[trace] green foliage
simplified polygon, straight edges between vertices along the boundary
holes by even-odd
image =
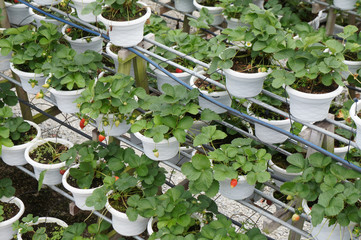
[[[114,114],[112,120],[117,124],[125,121],[129,123],[135,120],[136,115],[131,113],[145,102],[141,99],[147,95],[143,88],[137,88],[133,87],[134,83],[134,79],[132,77],[119,73],[115,75],[99,78],[96,82],[93,80],[87,85],[86,89],[82,92],[82,96],[78,98],[75,102],[80,104],[80,112],[86,115],[85,119],[91,118],[96,119],[101,115],[103,115],[102,120],[104,126],[110,123],[109,114]]]
[[[64,231],[62,240],[72,240],[76,239],[87,240],[95,239],[100,240],[107,240],[109,239],[107,235],[106,234],[109,229],[111,225],[111,224],[106,221],[102,220],[100,222],[92,224],[88,226],[85,222],[79,223],[75,223],[67,227]],[[84,237],[84,233],[88,233],[88,237]]]
[[[242,14],[243,13],[247,11],[246,9],[249,5],[249,4],[253,2],[252,0],[235,0],[237,1],[231,0],[220,0],[220,3],[216,5],[224,8],[222,12],[228,19],[234,18],[236,19],[240,19]]]
[[[75,90],[79,89],[84,88],[89,85],[91,81],[97,77],[98,70],[103,68],[102,57],[99,53],[89,50],[77,55],[76,51],[64,45],[58,45],[55,51],[51,55],[49,59],[42,67],[43,71],[46,75],[51,73],[51,77],[49,78],[48,82],[50,86],[58,90]]]
[[[193,118],[189,115],[194,115],[198,114],[199,106],[196,102],[198,98],[199,93],[197,89],[193,89],[189,91],[184,87],[179,85],[175,86],[171,86],[170,84],[164,84],[162,88],[165,94],[158,97],[153,97],[149,96],[147,100],[150,104],[147,110],[151,111],[151,115],[149,114],[140,119],[137,119],[135,123],[131,126],[131,130],[133,133],[142,131],[145,136],[152,138],[156,143],[161,141],[164,139],[168,139],[174,136],[180,143],[184,143],[186,139],[186,132],[193,124]]]
[[[15,193],[15,189],[12,185],[12,182],[10,178],[4,178],[0,179],[0,198],[3,197],[12,197]]]
[[[318,152],[313,154],[307,160],[300,154],[295,154],[288,157],[287,160],[290,164],[286,171],[293,173],[302,172],[301,176],[297,177],[291,182],[284,183],[281,187],[282,193],[303,198],[310,202],[315,200],[316,204],[312,206],[311,214],[313,227],[320,224],[324,218],[329,219],[329,225],[333,225],[337,222],[342,226],[348,226],[350,222],[361,223],[361,216],[350,213],[359,211],[355,205],[359,201],[361,194],[361,183],[360,178],[361,174],[354,170],[348,169],[338,164],[334,163],[332,159]]]
[[[35,240],[47,240],[45,239],[54,240],[61,240],[63,235],[64,229],[64,227],[58,226],[55,227],[53,232],[51,233],[53,237],[49,237],[47,231],[46,227],[39,227],[35,232],[33,225],[36,225],[39,219],[39,217],[33,217],[33,215],[32,214],[28,214],[25,218],[24,216],[21,221],[18,220],[12,224],[13,228],[17,233],[18,230],[20,234],[31,233],[33,234],[32,239]]]
[[[13,56],[11,60],[15,66],[20,67],[21,64],[21,70],[29,72],[41,73],[43,64],[48,61],[48,56],[52,54],[56,46],[59,45],[59,39],[61,38],[61,34],[57,31],[57,26],[51,23],[42,22],[43,25],[36,31],[30,29],[30,25],[26,25],[18,28],[13,28],[7,29],[4,33],[5,38],[0,40],[1,55],[8,55],[12,50]]]

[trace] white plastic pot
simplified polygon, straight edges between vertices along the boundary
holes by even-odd
[[[65,189],[66,189],[71,192],[74,198],[75,205],[80,209],[82,210],[86,210],[91,211],[95,210],[94,207],[88,207],[86,204],[86,199],[90,196],[91,196],[95,189],[98,189],[96,188],[86,189],[82,189],[71,186],[67,181],[68,178],[70,173],[70,169],[68,169],[64,174],[62,178],[62,183]],[[78,164],[74,166],[71,168],[76,168],[80,165]]]
[[[229,18],[225,17],[227,24],[227,28],[234,29],[240,26],[243,27],[249,27],[249,25],[247,24],[242,23],[240,19],[233,18]]]
[[[64,25],[61,31],[63,35],[65,40],[70,43],[71,47],[72,48],[79,54],[84,52],[87,50],[92,50],[96,52],[101,53],[102,51],[103,38],[100,36],[94,36],[83,38],[76,39],[74,40],[66,34],[66,29],[70,26],[66,24],[67,25]],[[90,38],[91,40],[92,41],[87,42],[86,38]]]
[[[358,71],[357,70],[361,69],[361,61],[354,61],[344,60],[344,62],[348,67],[349,71],[345,72],[341,72],[342,77],[345,79],[347,79],[350,74],[350,71],[353,75],[354,74]]]
[[[48,5],[55,5],[61,2],[61,0],[34,0],[32,1],[41,6]]]
[[[179,11],[189,13],[193,12],[195,10],[195,6],[193,4],[193,0],[174,0],[175,8]]]
[[[349,150],[353,149],[353,146],[346,146],[344,147],[335,147],[334,150],[334,154],[344,159],[346,155]]]
[[[118,72],[119,64],[118,58],[118,54],[114,53],[111,49],[111,46],[114,45],[110,42],[108,42],[106,46],[106,53],[113,59],[115,67],[115,71]],[[134,78],[135,75],[134,72],[133,60],[132,62],[130,72],[130,74],[128,74]]]
[[[54,24],[58,26],[60,26],[64,23],[61,22],[56,20],[57,19],[48,18],[44,16],[42,16],[34,12],[33,8],[29,8],[29,13],[34,19],[36,23],[37,28],[40,28],[38,27],[42,26],[41,21],[43,21]],[[59,31],[59,27],[58,27],[58,31]]]
[[[97,127],[99,131],[104,131],[106,136],[118,136],[122,135],[128,131],[130,129],[131,125],[132,124],[128,124],[124,119],[118,126],[115,126],[114,121],[114,114],[109,114],[107,115],[107,119],[110,125],[104,126],[102,120],[103,116],[101,113],[98,118],[96,120]]]
[[[266,78],[270,73],[270,71],[266,72],[254,73],[243,73],[235,71],[231,69],[225,69],[224,71],[226,78],[226,87],[229,93],[233,96],[240,98],[244,98],[257,96],[262,90],[264,82]]]
[[[165,84],[167,83],[173,86],[180,85],[180,84],[161,71],[152,66],[151,68],[154,72],[156,76],[157,80],[157,87],[160,92],[164,93],[162,89],[163,84]],[[192,75],[186,72],[181,72],[183,73],[172,73],[173,75],[185,83],[189,85],[190,84],[190,80],[192,76]]]
[[[280,143],[282,143],[288,139],[288,136],[276,131],[262,125],[255,123],[255,134],[257,138],[263,142],[271,144]],[[248,104],[247,110],[248,114],[255,117],[264,122],[282,129],[288,132],[290,131],[291,127],[291,122],[289,119],[279,120],[270,120],[259,117],[254,115],[254,113],[250,111],[250,108],[252,104]]]
[[[233,188],[232,189],[230,185],[231,179],[227,179],[223,181],[219,181],[220,186],[219,187],[219,191],[221,195],[230,199],[235,200],[242,200],[247,198],[253,195],[255,187],[255,185],[249,185],[246,180],[246,176],[239,176],[238,179],[237,185]]]
[[[216,25],[214,26],[221,24],[224,20],[224,18],[222,14],[223,10],[223,8],[221,7],[210,7],[199,4],[198,1],[202,2],[199,0],[193,0],[193,3],[197,10],[199,11],[203,8],[209,9],[208,10],[209,14],[213,15],[214,17],[213,23],[210,25]]]
[[[0,200],[2,202],[14,203],[19,209],[18,213],[13,217],[12,218],[5,221],[0,222],[0,235],[2,240],[9,240],[13,239],[13,235],[17,232],[13,230],[12,225],[15,221],[19,220],[23,214],[25,210],[25,207],[23,203],[19,198],[13,197],[10,198],[2,197]]]
[[[8,55],[4,56],[1,53],[0,56],[0,71],[4,71],[9,69],[10,67],[10,60],[12,57],[12,53],[11,51]],[[0,32],[3,33],[6,29],[7,28],[0,28]],[[1,51],[1,47],[0,49]]]
[[[262,9],[264,9],[264,5],[263,7],[264,3],[264,0],[253,0],[253,4],[254,4],[261,8]]]
[[[45,139],[34,142],[26,148],[25,153],[24,155],[26,160],[29,164],[33,166],[36,179],[39,180],[40,175],[42,171],[46,171],[44,176],[43,183],[43,184],[48,185],[56,185],[61,183],[62,181],[62,176],[59,172],[62,167],[65,167],[66,163],[67,162],[63,162],[54,164],[46,164],[40,163],[35,161],[29,156],[30,152],[37,148],[39,146],[47,142],[59,143],[71,148],[74,144],[66,140],[58,138],[45,138]]]
[[[188,133],[189,134],[195,137],[197,135],[201,133],[202,126],[203,127],[205,127],[209,125],[209,122],[207,121],[202,121],[198,120],[200,121],[194,121],[192,127],[187,131]]]
[[[152,140],[154,139],[144,136],[138,132],[133,134],[138,138],[138,139],[142,141],[142,143],[145,155],[151,159],[157,161],[161,161],[168,160],[174,157],[178,154],[179,150],[179,143],[175,137],[171,137],[170,139],[166,140],[165,139],[160,142],[156,143]],[[159,156],[157,157],[155,156],[155,152],[152,150],[158,150]]]
[[[334,0],[333,2],[334,6],[343,10],[351,10],[355,8],[356,0]]]
[[[21,26],[29,24],[34,20],[32,16],[29,13],[28,7],[29,9],[29,7],[24,4],[19,4],[21,3],[15,4],[5,2],[5,5],[9,20],[10,24],[15,25]]]
[[[232,100],[227,91],[218,91],[209,93],[208,91],[198,89],[201,93],[225,105],[230,107],[232,103]],[[200,96],[199,95],[198,100],[199,104],[202,109],[208,108],[218,114],[224,113],[228,111],[227,110],[221,107],[216,105]],[[190,83],[190,85],[194,88],[198,88],[195,84],[195,82],[198,78],[194,76],[191,76]],[[198,73],[200,74],[204,74],[206,72],[202,71]]]
[[[350,240],[351,238],[350,232],[351,233],[354,226],[349,226],[351,230],[348,229],[348,227],[342,227],[338,224],[329,226],[329,220],[325,218],[324,218],[321,224],[317,225],[316,227],[312,227],[311,232],[311,234],[315,240]],[[311,217],[310,215],[312,210],[308,207],[306,199],[302,201],[302,206],[303,208],[305,213]]]
[[[302,171],[301,173],[289,173],[284,169],[278,166],[271,160],[269,160],[268,165],[269,163],[269,168],[271,168],[277,177],[278,176],[279,176],[283,178],[289,182],[293,180],[296,177],[302,175]],[[276,185],[280,187],[283,183],[284,182],[277,181],[279,180],[274,180]],[[285,162],[286,160],[286,155],[285,157]]]
[[[290,110],[291,115],[297,118],[306,122],[315,122],[324,120],[327,116],[332,100],[343,91],[343,87],[341,85],[335,90],[331,92],[323,94],[311,94],[298,91],[286,85],[286,90],[289,96]]]
[[[31,225],[36,225],[42,223],[55,223],[60,226],[64,228],[67,228],[68,226],[65,222],[57,218],[51,217],[40,217],[37,222],[33,224],[34,223],[28,224]],[[22,236],[19,231],[17,234],[17,238],[18,240],[22,240]]]
[[[42,87],[45,83],[47,76],[45,76],[41,73],[39,74],[28,72],[24,72],[20,70],[16,69],[12,62],[11,64],[10,62],[10,68],[20,79],[22,87],[26,92],[32,94],[36,94],[41,90],[45,91],[45,88]],[[29,82],[30,78],[32,81],[33,79],[38,81],[37,85],[33,88]]]
[[[96,16],[92,13],[86,14],[82,14],[82,10],[89,4],[93,2],[96,2],[96,0],[73,0],[74,5],[76,9],[78,17],[82,20],[86,22],[92,23],[97,21],[97,16]]]
[[[12,147],[10,147],[2,146],[2,150],[1,157],[4,162],[8,165],[12,166],[16,166],[25,165],[27,162],[24,155],[26,148],[30,145],[31,145],[40,138],[41,134],[41,129],[38,125],[33,122],[32,122],[25,120],[27,122],[37,130],[37,134],[35,138],[29,142],[20,145],[16,145]]]
[[[107,210],[112,214],[112,225],[115,231],[119,233],[120,235],[125,236],[133,236],[138,235],[145,231],[146,230],[149,219],[148,218],[144,218],[138,215],[137,220],[135,221],[130,221],[125,213],[119,211],[115,209],[110,205],[108,201],[107,200],[106,206]]]
[[[359,102],[353,103],[353,105],[351,107],[349,112],[350,116],[355,123],[356,125],[356,134],[355,141],[358,148],[361,148],[361,119],[356,115],[360,112],[361,108],[361,101],[357,101]]]
[[[81,96],[81,93],[86,89],[82,89],[70,91],[65,91],[57,90],[53,88],[49,88],[50,94],[51,92],[54,96],[56,100],[57,106],[63,113],[75,113],[79,112],[79,109],[74,101]]]
[[[134,20],[128,21],[113,21],[106,19],[101,15],[98,16],[98,18],[106,27],[107,31],[109,31],[109,35],[110,41],[114,44],[118,46],[125,47],[131,47],[136,45],[142,41],[144,31],[144,27],[146,20],[150,17],[151,13],[151,9],[145,4],[141,2],[137,3],[146,7],[146,14],[139,18]]]

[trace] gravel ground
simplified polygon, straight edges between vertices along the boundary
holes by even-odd
[[[245,223],[245,227],[248,228],[256,225],[262,230],[263,223],[266,218],[244,206],[234,201],[225,198],[221,196],[217,196],[215,199],[219,207],[219,210],[227,216],[231,217],[236,220]],[[53,120],[48,120],[40,124],[43,132],[42,137],[58,137],[66,139],[74,143],[80,143],[88,139],[70,130],[66,127],[60,125]],[[163,164],[162,165],[168,170],[168,180],[175,184],[180,182],[185,178],[182,174]],[[268,236],[277,240],[287,240],[289,231],[286,227],[279,227],[277,230],[270,234]],[[74,116],[67,114],[60,114],[57,116],[60,120],[69,124],[79,130],[79,120]],[[29,95],[29,101],[31,102],[41,109],[45,109],[52,105],[43,100],[38,100],[34,98],[34,95]],[[258,201],[256,204],[261,207],[273,213],[275,212],[275,205],[268,206],[265,202]],[[159,5],[147,0],[142,1],[149,4],[155,12],[159,12]],[[172,16],[181,17],[181,15],[173,10],[166,13]],[[92,126],[87,126],[84,130],[85,133],[91,135],[92,130]],[[170,26],[175,27],[175,21],[167,19],[166,20]],[[20,109],[18,106],[14,108],[15,115],[20,115]],[[310,228],[310,224],[306,223],[305,228],[308,232]],[[267,193],[272,194],[269,188],[264,189]],[[33,115],[39,113],[34,110],[33,109]]]

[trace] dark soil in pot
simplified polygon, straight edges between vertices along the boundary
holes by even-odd
[[[323,85],[321,82],[316,79],[314,80],[309,80],[307,84],[304,84],[296,81],[291,87],[293,87],[292,88],[305,93],[318,94],[323,94],[331,92],[335,90],[340,86],[335,83],[331,84],[333,85],[327,86]]]
[[[47,230],[45,231],[48,237],[51,238],[54,236],[58,236],[60,237],[56,239],[60,239],[62,238],[58,235],[61,234],[61,236],[64,229],[64,228],[55,223],[41,223],[32,226],[34,230],[34,232],[29,232],[22,234],[22,239],[25,240],[33,240],[34,233],[35,232],[40,228],[44,228]],[[54,233],[56,234],[53,234]]]
[[[12,218],[13,217],[18,213],[20,209],[19,208],[16,204],[12,203],[4,202],[0,202],[0,206],[2,206],[4,212],[2,216],[4,218],[3,221],[5,221]]]
[[[99,187],[103,185],[103,180],[99,178],[94,178],[90,187],[91,188],[95,188]],[[67,183],[73,187],[76,188],[80,188],[77,183],[76,180],[76,179],[69,175],[67,179]]]
[[[198,78],[194,83],[199,89],[208,91],[209,93],[214,92],[218,92],[225,91],[224,89],[220,88],[213,84],[206,81],[207,80],[200,79]],[[225,81],[222,79],[214,79],[208,74],[204,74],[204,76],[218,82],[224,84],[225,86]]]
[[[17,168],[18,167],[8,166],[0,160],[0,179],[7,177],[11,179],[16,190],[15,196],[21,199],[25,206],[25,211],[23,215],[24,217],[28,214],[33,214],[33,216],[49,216],[61,219],[69,225],[78,222],[83,222],[85,218],[87,224],[96,223],[97,218],[94,214],[87,219],[89,215],[89,211],[81,211],[73,217],[69,212],[69,204],[72,202],[53,190],[45,186],[38,193],[38,184],[37,180],[31,177]],[[31,171],[32,171],[32,167],[28,164],[24,167]],[[60,184],[58,188],[64,189]]]
[[[56,143],[49,141],[36,147],[34,150],[29,153],[30,158],[37,162],[44,164],[54,164],[62,162],[59,158],[61,154],[66,152],[68,149],[68,147],[60,143]]]
[[[145,7],[143,7],[137,6],[137,10],[135,15],[134,17],[130,16],[124,16],[120,14],[120,10],[118,9],[113,9],[109,7],[106,7],[101,15],[105,18],[112,21],[129,21],[137,19],[145,15],[147,11]]]
[[[19,145],[24,144],[31,141],[36,137],[37,133],[37,129],[35,127],[31,126],[30,125],[30,130],[24,133],[22,133],[22,135],[20,139],[13,141],[15,140],[12,140],[14,144],[15,145]]]

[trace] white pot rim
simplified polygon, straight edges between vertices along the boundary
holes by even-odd
[[[271,120],[265,119],[261,117],[257,116],[252,112],[251,113],[250,108],[252,104],[253,103],[249,103],[247,106],[247,114],[258,119],[273,125],[276,126],[284,125],[285,124],[290,123],[290,119],[276,120]]]
[[[81,43],[86,44],[84,43],[89,43],[85,38],[91,38],[91,42],[99,41],[103,39],[102,38],[99,34],[99,36],[90,36],[83,38],[79,38],[79,39],[72,40],[72,38],[65,33],[66,29],[70,26],[67,24],[65,24],[62,28],[61,32],[62,32],[64,38],[69,42],[77,43]]]
[[[5,198],[7,197],[2,197],[0,200],[0,201],[4,202],[8,202],[16,204],[19,209],[18,213],[13,217],[5,221],[0,222],[0,227],[1,227],[12,224],[14,222],[19,219],[23,214],[25,210],[25,206],[24,204],[19,198],[15,197]]]
[[[305,93],[294,89],[289,86],[286,86],[286,90],[287,92],[300,97],[307,99],[323,99],[332,98],[338,95],[343,91],[343,87],[341,86],[337,86],[339,87],[335,90],[331,92],[322,94],[317,94]]]
[[[198,88],[195,84],[195,81],[199,78],[193,75],[192,75],[190,79],[190,86],[194,88],[196,88],[203,94],[212,97],[220,97],[224,96],[229,95],[227,91],[226,90],[213,92],[210,93],[206,90],[202,90]],[[198,74],[202,74],[206,73],[202,70],[202,71],[197,72]]]
[[[272,160],[271,158],[269,161],[269,167],[274,170],[282,173],[283,174],[293,176],[299,176],[303,173],[288,173],[286,170],[286,169],[281,168],[276,165]]]
[[[107,22],[108,24],[109,25],[117,27],[127,26],[135,24],[138,24],[143,22],[150,17],[151,13],[151,11],[150,7],[145,4],[146,3],[140,2],[138,1],[137,3],[146,7],[146,14],[145,14],[139,18],[133,20],[127,21],[114,21],[107,19],[102,16],[102,14],[99,15],[98,18],[101,22]]]
[[[193,0],[193,3],[195,7],[199,10],[202,8],[207,8],[211,11],[223,11],[223,8],[221,7],[210,7],[202,5],[197,2],[197,0]]]
[[[118,55],[113,52],[112,52],[110,48],[111,48],[111,46],[115,45],[110,42],[109,41],[106,45],[106,51],[107,53],[115,58],[118,58]]]
[[[361,61],[354,61],[348,60],[344,60],[344,63],[347,65],[354,66],[361,65]]]
[[[10,67],[13,72],[18,75],[21,75],[27,77],[44,77],[43,73],[39,73],[39,74],[32,72],[25,72],[20,70],[16,68],[15,67],[13,63],[11,61],[10,63]]]
[[[270,68],[267,71],[267,72],[248,73],[244,73],[235,71],[231,69],[224,69],[224,71],[225,73],[234,75],[238,77],[244,78],[248,78],[250,82],[251,81],[255,78],[259,78],[268,76],[272,71]]]
[[[39,139],[41,134],[41,130],[40,126],[33,122],[26,120],[23,121],[27,122],[37,130],[37,134],[35,138],[34,136],[34,139],[29,142],[23,144],[17,145],[12,146],[14,147],[10,147],[2,146],[3,149],[10,150],[10,149],[17,150],[21,149],[31,144],[32,144]]]
[[[190,76],[191,74],[187,72],[183,71],[185,72],[179,73],[173,73],[171,72],[172,74],[178,78]],[[152,65],[149,67],[157,74],[161,75],[166,76],[168,77],[169,76],[157,68]]]
[[[29,154],[32,150],[41,145],[44,143],[49,142],[60,143],[67,146],[69,148],[70,148],[74,145],[71,142],[64,139],[56,138],[44,138],[46,139],[39,140],[34,142],[27,147],[24,154],[26,161],[31,165],[38,168],[50,170],[51,169],[55,169],[63,167],[66,165],[66,162],[63,162],[55,164],[45,164],[37,162],[30,158]]]
[[[361,101],[359,101],[357,102],[352,104],[352,105],[349,112],[350,112],[350,116],[355,123],[359,125],[361,125],[361,119],[357,116],[356,107],[357,105],[357,109],[360,110],[361,105]]]
[[[144,142],[146,142],[154,144],[167,144],[173,142],[177,142],[177,139],[174,137],[172,137],[168,139],[164,139],[161,141],[157,143],[155,143],[153,139],[145,136],[140,133],[141,132],[135,132],[137,133],[133,133],[138,139]]]
[[[72,168],[76,168],[80,165],[78,164],[75,165],[68,169],[66,171],[62,177],[62,183],[63,185],[68,191],[73,192],[79,195],[87,195],[91,194],[94,190],[101,187],[102,186],[96,187],[98,188],[94,188],[86,189],[76,188],[72,186],[68,183],[67,184],[67,179],[70,174],[70,169]]]
[[[72,0],[75,2],[81,3],[88,4],[92,2],[95,2],[95,0]]]
[[[28,6],[22,3],[15,4],[9,3],[5,1],[5,5],[6,7],[19,8],[28,8]]]
[[[85,90],[85,88],[76,90],[64,91],[66,90],[57,90],[53,88],[50,87],[48,90],[53,94],[63,96],[67,96],[71,95],[80,94]]]

